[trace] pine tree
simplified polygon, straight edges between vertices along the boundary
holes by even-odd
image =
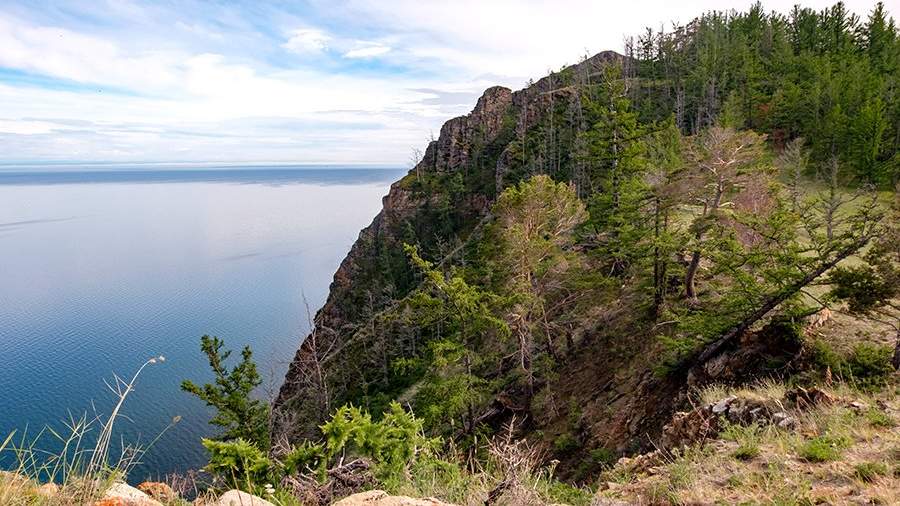
[[[225,364],[231,354],[230,350],[223,351],[224,342],[219,337],[203,335],[201,339],[201,349],[207,357],[210,366],[215,376],[215,382],[200,386],[189,380],[184,380],[180,386],[183,390],[196,396],[217,410],[210,423],[221,427],[225,430],[217,439],[228,441],[242,439],[256,445],[261,449],[268,448],[268,432],[269,408],[267,403],[259,399],[252,399],[253,390],[260,385],[262,381],[253,362],[251,349],[248,345],[242,350],[241,361],[230,370]]]

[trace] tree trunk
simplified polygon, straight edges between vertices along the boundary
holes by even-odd
[[[701,257],[701,253],[699,250],[695,250],[692,254],[691,259],[685,274],[685,297],[690,300],[696,300],[695,281],[695,277],[698,270]]]
[[[869,242],[870,238],[867,236],[856,241],[842,250],[832,259],[822,264],[799,280],[769,297],[759,308],[723,334],[715,341],[706,346],[697,357],[695,364],[702,364],[712,358],[724,347],[742,335],[755,323],[763,318],[772,310],[805,287],[845,258],[857,252]]]

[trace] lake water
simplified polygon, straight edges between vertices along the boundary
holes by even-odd
[[[334,272],[360,231],[377,213],[390,182],[403,175],[400,170],[370,169],[245,167],[221,169],[131,170],[0,171],[0,441],[13,429],[34,434],[47,423],[58,429],[69,415],[107,411],[113,400],[103,383],[115,374],[130,376],[150,356],[164,355],[166,360],[145,369],[124,408],[129,420],[119,420],[126,438],[149,442],[177,416],[182,418],[155,443],[131,477],[135,480],[203,466],[206,456],[199,440],[216,430],[207,423],[211,413],[202,402],[178,389],[183,378],[205,383],[212,377],[198,344],[201,334],[218,335],[234,350],[250,343],[265,381],[260,396],[278,388],[288,364],[308,328],[304,295],[313,313],[323,303]]]

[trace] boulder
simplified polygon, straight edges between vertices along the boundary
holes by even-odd
[[[239,490],[230,490],[219,497],[213,506],[275,506],[273,503],[258,497]]]
[[[93,506],[164,506],[159,501],[155,500],[140,490],[125,483],[121,482],[115,482],[106,491],[102,499],[93,503]]]
[[[773,424],[786,429],[794,428],[797,420],[782,410],[780,401],[774,400],[764,400],[748,397],[741,397],[732,395],[703,407],[699,407],[687,412],[676,412],[669,423],[664,426],[660,443],[663,448],[674,449],[717,436],[722,427],[721,420],[731,423],[746,426],[756,423],[762,425]],[[817,394],[817,398],[825,399]]]
[[[418,499],[404,496],[392,496],[381,490],[373,490],[365,492],[354,494],[334,503],[333,506],[453,506],[449,504],[433,498]]]

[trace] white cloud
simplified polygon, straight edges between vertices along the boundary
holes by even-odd
[[[356,59],[363,58],[371,58],[383,55],[391,51],[392,47],[381,45],[371,45],[363,47],[350,50],[343,54],[344,58]]]
[[[51,133],[57,125],[44,121],[16,120],[8,120],[0,119],[0,133],[7,133],[23,135],[30,135]]]
[[[592,0],[459,0],[452,2],[433,2],[418,0],[350,0],[336,4],[331,0],[317,0],[316,7],[340,12],[345,20],[360,20],[359,27],[376,26],[395,35],[402,43],[393,45],[395,56],[408,55],[425,68],[442,68],[472,76],[489,73],[508,77],[502,84],[522,87],[527,79],[540,77],[548,70],[577,62],[578,58],[605,50],[623,51],[625,37],[641,34],[646,26],[670,28],[672,22],[684,23],[709,10],[745,10],[758,0],[635,0],[628,3]],[[874,4],[873,0],[844,0],[848,8],[864,17]],[[788,12],[798,0],[769,0],[764,2],[764,8]],[[803,0],[802,5],[820,9],[831,6],[837,0]],[[894,9],[893,16],[900,14],[900,10]]]
[[[292,52],[301,54],[310,53],[319,53],[326,49],[331,38],[328,34],[318,29],[310,28],[305,28],[301,29],[296,29],[292,31],[288,40],[282,46]]]
[[[107,86],[142,87],[152,86],[160,88],[172,85],[176,81],[177,63],[181,55],[166,51],[150,51],[127,54],[115,43],[101,38],[72,31],[64,28],[30,25],[20,20],[4,16],[0,12],[0,66],[21,69],[78,82],[103,84]]]
[[[689,0],[679,3],[657,0],[615,4],[593,0],[459,0],[453,3],[412,0],[310,0],[317,13],[290,12],[283,4],[235,4],[214,12],[184,4],[185,13],[148,1],[122,11],[84,12],[87,23],[78,17],[80,4],[67,5],[73,16],[50,17],[24,0],[0,0],[0,69],[15,69],[28,78],[0,80],[0,159],[171,160],[406,162],[411,148],[424,146],[429,131],[437,132],[444,120],[469,111],[482,90],[496,83],[516,88],[588,53],[608,49],[621,50],[624,37],[673,20],[683,22],[707,9],[746,8],[753,0]],[[864,15],[871,7],[870,0],[848,0],[848,8]],[[348,65],[350,59],[377,58],[389,65]],[[770,0],[765,7],[786,11],[795,0]],[[805,4],[820,9],[834,0],[806,0]],[[286,51],[307,57],[291,57]]]

